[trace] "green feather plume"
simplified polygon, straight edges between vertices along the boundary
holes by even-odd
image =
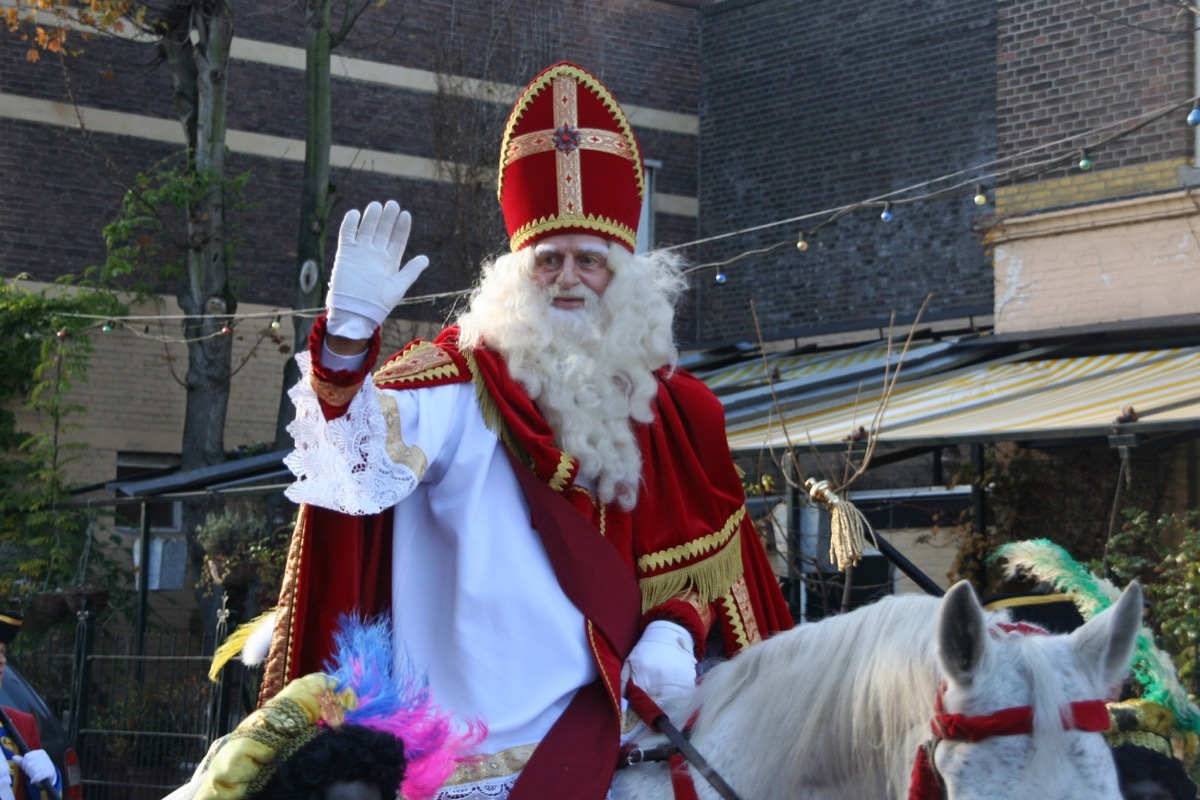
[[[1037,539],[1008,543],[1000,546],[988,561],[1004,561],[1005,575],[1011,579],[1021,573],[1054,586],[1058,591],[1069,594],[1084,619],[1090,619],[1113,604],[1122,592],[1110,582],[1088,571],[1060,546],[1046,539]],[[1156,645],[1152,632],[1144,624],[1139,631],[1130,670],[1142,688],[1141,697],[1164,706],[1172,711],[1180,727],[1200,734],[1200,710],[1190,700],[1179,680],[1172,659]]]

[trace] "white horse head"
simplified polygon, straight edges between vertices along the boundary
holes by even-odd
[[[1113,606],[1067,636],[1030,635],[1026,632],[989,625],[969,585],[960,582],[947,594],[937,621],[937,655],[940,672],[945,681],[943,710],[976,719],[1017,705],[1032,708],[1032,735],[995,735],[976,743],[944,740],[934,749],[934,763],[947,785],[955,787],[951,798],[1003,800],[1037,797],[1046,800],[1091,800],[1097,798],[1121,798],[1109,748],[1098,732],[1083,730],[1086,707],[1072,703],[1112,699],[1127,671],[1141,619],[1142,595],[1139,585],[1133,583]]]
[[[803,625],[750,648],[708,672],[692,696],[667,708],[677,726],[698,710],[691,742],[743,800],[907,800],[916,753],[929,742],[940,685],[942,712],[972,718],[1023,705],[1032,708],[1032,733],[991,737],[977,743],[944,740],[932,748],[935,770],[945,784],[947,800],[1120,800],[1115,771],[1102,733],[1063,729],[1062,714],[1072,703],[1113,699],[1127,669],[1141,616],[1141,590],[1133,583],[1114,606],[1068,636],[1026,635],[997,627],[1009,619],[1005,614],[985,614],[968,584],[959,583],[942,599],[911,595],[888,598],[854,612]],[[665,765],[641,765],[620,771],[613,788],[616,800],[644,800],[673,797]],[[693,781],[701,800],[719,797],[693,769]],[[652,736],[638,742],[646,748],[662,742]]]

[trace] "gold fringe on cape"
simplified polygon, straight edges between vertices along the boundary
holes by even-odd
[[[743,573],[743,565],[740,540],[741,531],[737,530],[733,534],[728,544],[718,553],[692,566],[674,570],[665,574],[639,579],[642,596],[642,608],[644,612],[674,598],[681,597],[694,590],[698,595],[700,603],[707,604],[725,596]]]

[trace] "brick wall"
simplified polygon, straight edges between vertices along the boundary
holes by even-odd
[[[995,6],[962,0],[915,3],[749,2],[726,1],[703,9],[701,124],[701,236],[712,236],[850,205],[994,159]],[[932,310],[944,314],[964,313],[991,305],[991,269],[973,225],[987,212],[973,205],[969,186],[958,195],[895,208],[893,222],[882,224],[879,206],[849,214],[818,233],[804,254],[795,249],[797,234],[829,214],[706,245],[696,254],[699,263],[719,262],[756,249],[776,247],[728,265],[725,284],[716,284],[713,268],[697,274],[696,338],[705,341],[755,338],[751,302],[767,338],[813,329],[884,324],[892,311],[910,316],[933,291]]]
[[[541,69],[559,60],[573,60],[596,72],[625,106],[694,119],[698,89],[698,27],[694,10],[669,4],[631,0],[566,6],[525,0],[502,5],[401,1],[370,10],[334,55],[355,62],[359,77],[347,78],[334,66],[333,142],[355,156],[352,164],[334,169],[335,196],[331,222],[335,228],[345,210],[378,198],[395,197],[415,214],[412,252],[427,252],[435,267],[423,277],[417,291],[434,294],[468,287],[480,257],[503,246],[506,239],[496,206],[493,178],[503,121],[517,92]],[[78,59],[25,61],[26,44],[5,32],[0,37],[0,184],[0,277],[25,272],[46,281],[104,259],[100,229],[117,214],[121,193],[135,173],[178,150],[183,138],[174,119],[167,66],[153,68],[154,46],[91,39]],[[244,302],[292,305],[305,104],[303,70],[275,64],[262,51],[283,45],[302,61],[305,26],[300,8],[280,12],[266,2],[251,3],[238,9],[234,59],[229,70],[230,173],[252,172],[247,198],[252,208],[238,215],[236,291]],[[658,191],[683,198],[695,198],[696,132],[634,123],[647,158],[659,160]],[[468,160],[484,170],[479,182],[456,192],[443,180],[400,175],[377,168],[375,157]],[[68,104],[52,109],[61,124],[46,124],[46,103],[71,100],[91,111],[116,112],[134,136],[95,131],[85,140],[76,129],[74,111]],[[655,222],[663,243],[694,239],[696,218],[665,213]],[[440,88],[414,88],[388,72],[404,68],[427,78],[441,73]],[[443,320],[449,302],[413,307],[426,320]],[[277,138],[243,147],[232,140],[245,131]],[[481,82],[480,101],[455,97],[453,90]],[[170,142],[142,138],[152,123],[163,125]],[[479,229],[473,242],[463,245],[468,230]]]
[[[1107,145],[1099,142],[1124,127],[1123,122],[1191,96],[1193,15],[1163,3],[1104,0],[1084,4],[1065,0],[1028,0],[998,4],[998,72],[996,82],[997,155],[1006,160],[1027,152],[1014,165],[1044,160],[1050,151],[1030,152],[1035,148],[1068,139],[1092,129],[1114,126],[1078,142],[1078,146],[1089,146],[1096,172],[1188,156],[1193,130],[1182,122],[1187,110],[1167,116]],[[1047,180],[1077,173],[1074,157],[1043,175]]]

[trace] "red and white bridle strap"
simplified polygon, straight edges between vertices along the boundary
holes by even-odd
[[[942,786],[934,762],[934,753],[938,742],[943,740],[952,741],[977,742],[997,736],[1029,734],[1033,732],[1033,709],[1029,706],[1010,707],[987,715],[970,716],[961,714],[949,714],[942,711],[942,697],[940,691],[936,703],[937,710],[931,724],[933,735],[931,740],[920,747],[914,761],[908,800],[938,800],[942,795]],[[1090,732],[1103,732],[1110,727],[1109,711],[1103,700],[1072,702],[1062,715],[1063,729]]]

